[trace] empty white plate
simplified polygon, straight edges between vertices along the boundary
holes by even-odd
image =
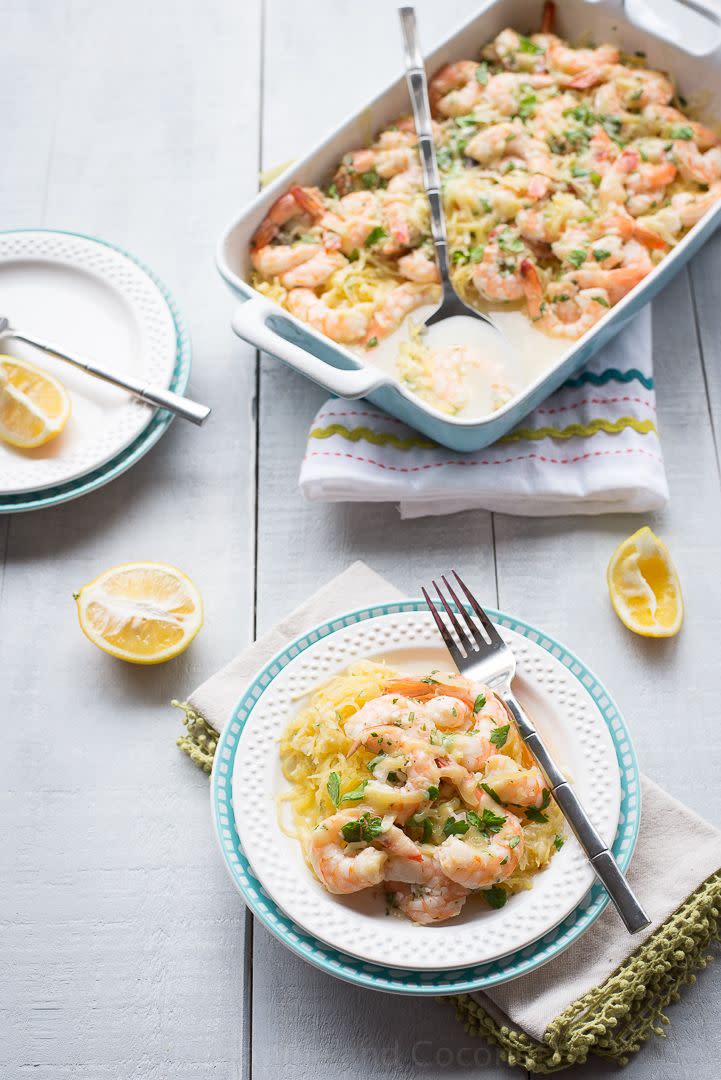
[[[166,387],[170,384],[176,362],[177,336],[173,316],[160,289],[136,262],[104,243],[72,234],[38,230],[0,234],[0,314],[9,318],[11,325],[96,361],[100,365]],[[56,376],[70,392],[73,413],[63,433],[36,450],[20,450],[0,441],[0,496],[40,490],[69,482],[103,465],[132,443],[150,422],[155,411],[126,392],[108,385],[12,338],[0,338],[0,353],[22,357]]]

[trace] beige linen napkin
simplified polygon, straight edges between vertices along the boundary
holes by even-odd
[[[474,1032],[492,1037],[502,1046],[509,1060],[546,1072],[585,1058],[594,1040],[583,1032],[581,1049],[548,1055],[551,1025],[556,1040],[559,1018],[568,1024],[569,1008],[600,987],[640,949],[644,964],[652,953],[643,951],[644,944],[657,931],[690,895],[721,867],[721,833],[644,777],[642,781],[642,819],[637,847],[628,876],[651,920],[650,928],[634,937],[628,934],[610,903],[591,928],[563,954],[531,973],[483,993],[456,999],[460,1014]],[[359,561],[335,578],[194,692],[187,705],[215,729],[221,732],[252,676],[289,642],[314,626],[351,609],[404,598],[395,587]],[[693,908],[694,927],[702,922],[701,945],[694,939],[696,953],[715,937],[719,915],[714,892],[699,916],[698,908]],[[623,1044],[623,1053],[637,1049],[668,1002],[655,996],[645,1035],[636,1031]],[[198,752],[198,740],[186,735],[177,741],[200,765],[208,768],[215,745]],[[608,993],[590,1004],[600,1012],[616,1011],[616,1018],[604,1022],[615,1027],[620,1008],[623,1013],[634,1010],[622,996],[622,1005],[609,1004]],[[676,923],[671,944],[672,955],[685,948],[691,953],[691,938],[683,939],[686,923]],[[623,982],[632,997],[642,997],[643,989],[634,990],[628,977]],[[609,1038],[604,1053],[623,1061]],[[674,982],[674,988],[688,980],[688,964]],[[704,965],[703,955],[694,955],[693,968]],[[677,990],[672,987],[666,996],[672,1001]],[[659,963],[668,967],[668,961],[661,956]]]

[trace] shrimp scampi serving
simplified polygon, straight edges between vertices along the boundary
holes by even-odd
[[[305,707],[290,721],[281,741],[281,764],[290,789],[281,796],[279,815],[282,828],[300,841],[305,860],[322,887],[339,896],[374,889],[392,911],[420,925],[436,925],[459,915],[470,897],[478,896],[486,907],[500,908],[513,893],[533,887],[533,875],[546,866],[563,843],[563,820],[502,701],[489,688],[451,672],[398,676],[383,665],[363,660],[314,693]],[[285,804],[290,804],[292,825],[284,824]]]
[[[446,64],[429,78],[429,96],[446,219],[452,282],[464,301],[485,312],[522,312],[537,332],[570,342],[585,334],[654,268],[721,197],[721,140],[714,127],[692,116],[668,73],[651,68],[642,54],[626,55],[613,42],[566,42],[554,32],[555,5],[547,1],[541,28],[505,29],[479,52]],[[406,114],[377,134],[370,144],[348,151],[322,187],[293,186],[272,204],[251,242],[252,285],[302,320],[368,362],[391,364],[399,381],[443,413],[469,415],[470,405],[493,412],[517,392],[508,374],[457,349],[422,347],[414,337],[414,311],[438,303],[440,290],[413,119]],[[398,330],[410,335],[410,354],[405,341],[391,336]],[[490,391],[484,395],[473,389],[481,379]],[[523,332],[523,349],[533,348]]]

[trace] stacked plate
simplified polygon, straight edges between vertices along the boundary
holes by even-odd
[[[119,248],[90,237],[52,230],[19,230],[0,233],[0,313],[18,328],[92,358],[103,366],[183,393],[190,374],[190,344],[171,295],[147,268]],[[0,341],[0,351],[29,360],[58,378],[69,392],[72,404],[71,419],[62,434],[36,450],[18,450],[0,441],[0,512],[15,512],[51,506],[77,497],[107,483],[134,464],[160,438],[171,420],[170,413],[157,411],[119,390],[10,338]]]
[[[211,808],[224,860],[245,901],[262,923],[295,953],[326,972],[362,986],[405,994],[459,993],[489,987],[524,974],[555,957],[586,931],[608,902],[574,837],[569,838],[546,870],[535,878],[533,889],[511,897],[503,908],[494,911],[469,902],[460,917],[434,927],[419,927],[402,918],[387,917],[383,897],[370,890],[342,898],[326,892],[306,868],[298,843],[284,833],[278,822],[277,797],[285,788],[278,755],[278,738],[305,694],[361,658],[383,659],[404,674],[449,668],[449,661],[423,600],[413,600],[350,612],[320,626],[287,646],[250,683],[219,740],[211,782]],[[499,612],[490,613],[516,655],[519,666],[515,689],[557,758],[569,775],[598,830],[611,845],[621,869],[627,868],[636,842],[640,813],[640,785],[635,753],[622,718],[610,695],[582,661],[540,630]]]

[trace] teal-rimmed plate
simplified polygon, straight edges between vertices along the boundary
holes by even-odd
[[[219,741],[211,783],[211,807],[222,854],[232,878],[251,910],[271,932],[298,955],[325,971],[354,984],[383,991],[417,995],[466,992],[493,986],[528,972],[554,958],[585,932],[606,906],[609,898],[600,885],[593,886],[573,911],[541,938],[489,963],[450,970],[413,970],[382,966],[331,948],[294,923],[268,894],[254,874],[241,845],[233,811],[232,778],[241,732],[260,698],[287,665],[313,645],[352,625],[389,615],[426,611],[423,600],[412,600],[353,611],[322,624],[290,644],[257,674],[239,702]],[[593,702],[609,734],[618,766],[621,796],[619,821],[612,849],[622,870],[628,866],[637,839],[640,817],[640,782],[634,750],[627,730],[613,699],[592,672],[569,650],[533,626],[499,612],[489,612],[496,623],[528,639],[560,662]]]
[[[172,414],[162,411],[151,412],[141,405],[142,413],[148,412],[147,423],[143,415],[135,437],[101,464],[65,481],[0,496],[0,513],[15,513],[46,508],[80,497],[108,483],[134,465],[160,438],[172,420]],[[137,276],[139,270],[151,282],[158,299],[158,311],[165,310],[173,329],[175,342],[175,356],[168,388],[182,394],[185,390],[189,379],[191,364],[191,350],[189,338],[176,304],[169,291],[152,271],[133,255],[116,245],[92,236],[63,230],[29,228],[0,231],[0,237],[6,238],[39,236],[43,237],[81,241],[97,248],[100,263],[103,250],[117,253],[132,264],[132,273]],[[120,276],[122,286],[122,268]]]

